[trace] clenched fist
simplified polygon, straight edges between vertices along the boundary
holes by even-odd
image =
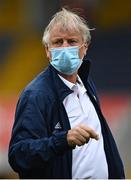
[[[90,138],[93,138],[97,140],[99,139],[99,135],[91,128],[85,125],[79,124],[81,125],[76,126],[76,127],[69,130],[67,134],[67,139],[69,146],[74,147],[77,145],[79,146],[83,145],[88,142]]]

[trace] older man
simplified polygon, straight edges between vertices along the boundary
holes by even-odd
[[[37,76],[23,91],[17,105],[14,125],[9,148],[9,162],[13,169],[19,174],[20,178],[61,178],[72,179],[80,178],[93,179],[124,178],[124,172],[122,163],[116,145],[109,128],[102,114],[94,86],[89,77],[89,70],[90,62],[87,60],[83,60],[88,48],[91,39],[90,30],[84,19],[83,19],[76,14],[66,9],[63,9],[55,14],[48,26],[46,28],[43,36],[43,40],[48,58],[50,63],[46,70]]]

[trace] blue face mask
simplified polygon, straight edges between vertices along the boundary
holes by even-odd
[[[52,48],[50,49],[51,53],[51,62],[50,62],[53,67],[60,72],[64,74],[71,75],[76,72],[77,72],[77,71],[80,67],[82,63],[82,61],[79,57],[79,48],[81,47],[77,46],[70,46],[70,47],[54,48]]]

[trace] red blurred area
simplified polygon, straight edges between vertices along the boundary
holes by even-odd
[[[17,97],[5,98],[1,97],[0,100],[0,143],[1,151],[5,152],[6,151],[7,151],[10,138],[11,134],[11,130],[13,125],[14,120],[15,108],[17,100]],[[116,95],[112,95],[108,94],[110,95],[101,95],[100,100],[103,113],[107,120],[108,121],[112,123],[114,121],[118,121],[119,124],[119,120],[127,108],[129,103],[129,98],[128,96]]]
[[[103,113],[107,120],[108,121],[118,121],[119,124],[119,118],[121,118],[121,115],[124,114],[126,109],[128,109],[129,103],[129,99],[130,99],[128,95],[120,95],[122,94],[114,95],[109,94],[107,95],[108,94],[103,95],[105,94],[101,95],[100,100],[101,105]]]
[[[4,151],[3,152],[7,151],[10,138],[11,134],[11,131],[14,119],[14,115],[16,103],[16,99],[18,98],[14,97],[10,97],[6,98],[4,97],[0,97],[0,151]]]

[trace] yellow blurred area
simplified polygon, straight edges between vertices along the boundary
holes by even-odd
[[[98,17],[99,25],[103,28],[109,28],[113,26],[114,27],[121,25],[131,25],[131,1],[129,0],[124,0],[126,1],[120,0],[105,0],[101,6],[98,10],[98,14],[97,19]]]
[[[10,94],[15,93],[17,94],[27,83],[29,81],[39,72],[47,65],[47,62],[43,46],[42,47],[40,33],[34,30],[29,17],[30,6],[26,6],[29,5],[26,0],[15,0],[11,1],[9,0],[5,0],[0,2],[0,34],[4,33],[11,36],[14,38],[14,42],[9,51],[6,55],[5,64],[0,66],[0,93],[5,94]],[[129,19],[131,19],[131,0],[126,0],[126,3],[123,3],[123,1],[113,0],[108,0],[102,3],[98,9],[97,7],[97,16],[96,20],[99,25],[103,28],[108,28],[119,24],[126,23],[130,23]],[[32,14],[33,16],[33,11]]]
[[[9,0],[3,1],[4,2],[0,4],[0,34],[5,33],[3,34],[14,38],[14,42],[11,47],[9,51],[6,55],[6,57],[4,65],[0,66],[0,94],[4,95],[9,94],[7,95],[14,94],[18,94],[29,81],[46,66],[47,62],[45,55],[44,48],[42,45],[41,41],[42,37],[38,36],[37,32],[33,31],[32,27],[26,26],[28,23],[25,17],[26,15],[24,9],[22,11],[22,7],[24,8],[24,1],[18,0],[14,0],[13,3]]]
[[[6,66],[3,67],[0,73],[0,79],[1,83],[0,92],[1,90],[2,94],[7,93],[17,93],[22,89],[25,84],[26,86],[27,81],[32,79],[40,70],[42,70],[46,63],[46,57],[42,54],[44,54],[44,49],[41,44],[38,40],[39,40],[36,36],[35,34],[28,34],[27,36],[22,39],[13,47],[12,46],[12,50],[8,55],[6,61],[7,61]]]
[[[6,0],[1,2],[0,3],[0,29],[1,33],[3,31],[5,32],[12,31],[14,32],[20,30],[22,28],[24,28],[23,23],[24,23],[21,9],[22,1],[20,0],[13,0],[13,4],[11,0]]]

